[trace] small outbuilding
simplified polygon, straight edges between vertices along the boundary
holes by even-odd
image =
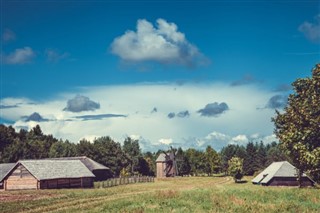
[[[3,182],[3,186],[4,190],[38,189],[48,189],[71,188],[88,188],[93,187],[94,175],[80,160],[23,160],[17,162],[12,168],[0,181]]]
[[[281,161],[283,162],[275,162],[270,165],[263,171],[255,177],[252,181],[253,184],[257,184],[265,186],[298,186],[299,184],[297,180],[297,169],[293,165],[286,161]],[[305,174],[303,174],[302,179],[302,185],[305,186],[312,186],[316,183],[315,182]]]
[[[77,157],[69,157],[53,158],[49,158],[49,160],[80,160],[95,176],[95,181],[101,181],[106,180],[112,177],[112,174],[111,169],[95,161],[88,157],[84,156],[79,156]]]
[[[0,164],[0,189],[3,189],[3,182],[2,180],[5,176],[15,165],[15,163],[2,163],[4,164]]]

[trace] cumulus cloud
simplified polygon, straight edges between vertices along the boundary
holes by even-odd
[[[155,107],[154,107],[151,112],[151,113],[155,113],[159,110]]]
[[[203,109],[198,110],[198,113],[200,113],[202,117],[203,116],[212,117],[216,117],[220,115],[226,111],[230,109],[229,108],[227,104],[223,102],[219,104],[218,102],[213,102],[215,103],[210,103],[206,105]]]
[[[23,64],[30,63],[35,56],[35,54],[31,47],[25,47],[23,48],[21,48],[17,49],[13,52],[7,55],[3,54],[1,56],[3,60],[4,63],[9,64]]]
[[[39,113],[35,112],[33,113],[32,114],[28,116],[24,116],[21,118],[25,119],[26,122],[33,121],[38,122],[42,122],[49,121],[49,119],[46,119],[42,117]]]
[[[173,140],[170,138],[166,139],[159,139],[159,141],[160,143],[165,145],[169,145],[173,143]]]
[[[319,14],[314,18],[314,22],[313,23],[305,21],[305,22],[298,27],[298,30],[303,33],[305,37],[309,40],[313,42],[319,43],[320,41],[320,14]]]
[[[279,109],[283,108],[287,105],[288,97],[289,96],[283,95],[274,95],[276,96],[272,96],[269,100],[266,106],[266,108],[275,109]]]
[[[47,61],[52,62],[57,62],[63,59],[68,58],[70,54],[66,52],[62,53],[61,54],[58,50],[52,49],[46,49],[45,52],[46,58],[47,56]]]
[[[243,145],[247,144],[249,140],[248,139],[246,135],[238,135],[232,138],[232,142],[230,143],[234,144]]]
[[[100,104],[95,102],[91,100],[87,97],[79,95],[78,95],[72,99],[68,100],[67,105],[67,107],[62,110],[66,111],[75,112],[89,111],[93,111],[100,108]]]
[[[114,39],[111,45],[111,52],[126,61],[137,62],[153,61],[165,64],[176,64],[190,66],[195,66],[205,62],[205,57],[199,52],[198,48],[187,41],[184,34],[178,31],[178,26],[174,23],[170,23],[163,19],[157,19],[157,24],[156,26],[144,19],[139,19],[137,22],[137,27],[136,31],[128,30],[125,34]]]
[[[123,117],[127,117],[126,115],[116,114],[99,114],[95,115],[89,115],[75,116],[75,118],[85,120],[83,121],[92,120],[101,120],[105,118],[112,118]]]
[[[2,35],[2,41],[5,42],[14,41],[16,39],[16,35],[13,31],[9,29],[5,29]]]
[[[170,120],[171,119],[175,117],[175,113],[174,112],[170,112],[167,116]]]
[[[186,111],[182,111],[178,113],[177,112],[177,117],[184,118],[185,117],[189,117],[190,115],[189,111],[187,109]]]

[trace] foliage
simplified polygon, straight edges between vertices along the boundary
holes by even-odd
[[[320,120],[320,64],[317,64],[313,70],[311,78],[301,78],[292,83],[294,93],[289,95],[288,103],[283,112],[276,111],[277,115],[272,120],[275,125],[275,135],[279,138],[282,147],[290,158],[298,170],[298,179],[301,186],[301,177],[304,171],[319,172],[320,164],[320,130],[319,126]]]
[[[233,177],[236,183],[242,179],[243,175],[243,159],[236,157],[232,157],[228,162],[228,169],[229,175]]]

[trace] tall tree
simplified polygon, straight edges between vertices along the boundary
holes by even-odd
[[[243,170],[244,174],[249,175],[253,175],[256,170],[257,172],[257,148],[253,142],[249,142],[246,147],[246,158],[244,159],[243,166]]]
[[[205,169],[206,173],[210,176],[211,174],[216,173],[220,170],[220,164],[221,166],[220,158],[218,154],[211,146],[207,146],[207,147],[204,154],[205,160]]]
[[[292,83],[294,92],[288,96],[288,103],[283,112],[276,111],[276,115],[272,120],[275,125],[275,134],[279,139],[282,146],[298,170],[298,177],[300,188],[301,186],[301,180],[303,172],[308,171],[316,173],[319,172],[320,164],[320,130],[319,126],[320,120],[320,64],[317,64],[312,71],[312,75],[311,78],[301,78]]]
[[[132,174],[140,170],[139,165],[140,162],[142,167],[143,167],[147,166],[146,165],[142,158],[141,160],[142,155],[139,144],[139,142],[140,141],[136,140],[131,139],[133,138],[127,137],[124,142],[123,146],[123,150],[127,155],[129,159],[130,163],[131,171]]]
[[[229,175],[233,177],[236,183],[242,179],[243,175],[243,159],[236,157],[232,157],[228,162],[228,171]]]

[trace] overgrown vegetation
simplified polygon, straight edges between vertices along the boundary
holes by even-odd
[[[102,189],[76,189],[29,191],[21,191],[1,192],[1,198],[12,196],[22,196],[24,200],[17,200],[9,202],[2,200],[0,202],[0,212],[6,213],[21,212],[27,213],[58,212],[149,212],[258,212],[317,212],[320,208],[320,190],[307,188],[303,189],[283,187],[264,187],[251,184],[249,178],[247,183],[239,184],[235,184],[230,177],[186,177],[182,178],[168,178],[164,180],[159,180],[154,183],[144,183],[120,186]]]

